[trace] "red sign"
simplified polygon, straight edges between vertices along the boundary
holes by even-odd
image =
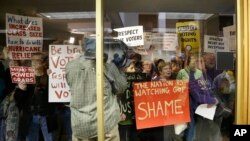
[[[184,80],[171,80],[167,81],[154,81],[148,82],[134,83],[133,87],[134,93],[135,112],[136,118],[136,123],[137,129],[139,129],[169,125],[181,123],[190,122],[189,102],[188,87],[188,81]]]
[[[22,82],[26,84],[35,84],[35,78],[34,69],[32,67],[16,66],[12,66],[11,65],[10,70],[11,75],[12,83],[17,83]]]

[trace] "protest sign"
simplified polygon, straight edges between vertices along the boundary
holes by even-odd
[[[142,26],[133,26],[129,27],[119,28],[113,29],[118,32],[118,35],[116,39],[122,40],[126,45],[130,47],[134,47],[144,45],[144,41],[143,28]]]
[[[223,34],[225,38],[225,43],[227,47],[228,45],[229,51],[235,52],[236,50],[236,26],[234,25],[230,25],[232,26],[223,27]]]
[[[225,46],[225,42],[224,37],[220,37],[214,36],[204,35],[204,52],[212,53],[221,52],[228,52],[229,50],[228,46]]]
[[[134,93],[135,111],[136,119],[136,123],[137,129],[140,129],[168,125],[190,122],[189,103],[188,86],[188,82],[185,80],[169,80],[167,81],[154,81],[148,82],[134,83],[133,87]]]
[[[74,55],[80,53],[81,51],[81,46],[73,45],[50,45],[49,48],[49,69],[51,70],[51,74],[49,74],[49,102],[69,102],[71,96],[69,90],[69,86],[68,86],[66,81],[65,70],[66,64],[70,61],[74,59]]]
[[[124,93],[124,95],[122,95],[118,96],[118,102],[120,107],[121,113],[125,114],[126,116],[126,117],[123,122],[122,120],[121,122],[126,123],[124,122],[132,124],[133,123],[132,121],[128,122],[129,120],[133,120],[135,115],[134,112],[134,100],[133,87],[133,83],[136,82],[142,82],[147,80],[147,76],[146,73],[126,73],[127,82],[127,88]]]
[[[31,54],[37,52],[42,52],[43,40],[43,33],[42,18],[24,16],[9,14],[7,12],[6,17],[6,31],[7,29],[6,36],[6,44],[8,48],[9,54],[8,54],[11,59],[16,60],[24,60],[31,59]]]
[[[199,22],[197,21],[192,21],[188,22],[180,22],[176,23],[176,30],[179,41],[179,44],[182,50],[182,51],[186,50],[186,49],[191,51],[191,52],[196,54],[199,53],[200,49],[200,35]]]
[[[35,84],[35,78],[34,69],[32,67],[18,66],[10,66],[10,71],[12,82],[13,83],[17,83],[21,82],[27,84]]]

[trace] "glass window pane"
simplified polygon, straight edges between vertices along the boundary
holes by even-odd
[[[141,0],[110,0],[104,1],[104,31],[104,58],[97,57],[95,52],[96,44],[96,17],[97,19],[95,0],[80,0],[62,1],[58,0],[28,1],[11,0],[11,1],[0,1],[0,40],[1,62],[4,69],[2,76],[8,76],[7,80],[3,88],[11,92],[18,84],[20,80],[34,87],[41,87],[46,84],[47,96],[34,98],[30,96],[24,99],[17,107],[22,109],[26,99],[32,101],[25,114],[44,115],[51,117],[46,119],[50,130],[57,131],[52,140],[69,140],[73,137],[71,127],[76,138],[88,138],[97,136],[96,121],[98,117],[96,113],[96,80],[95,59],[104,59],[104,65],[104,117],[105,131],[107,131],[106,137],[119,134],[121,141],[165,141],[176,140],[199,141],[229,139],[229,127],[234,121],[234,110],[236,90],[235,86],[236,54],[236,31],[235,0],[184,1],[176,0],[153,0],[149,1]],[[48,67],[48,82],[38,77],[40,70],[44,73]],[[40,104],[50,107],[46,114],[40,112]],[[33,135],[35,130],[27,131],[21,137]],[[32,94],[37,93],[39,88],[35,88]],[[119,133],[115,130],[118,124]],[[125,77],[128,84],[123,83]],[[44,56],[36,52],[43,52]],[[21,73],[16,70],[27,71]],[[50,138],[51,134],[45,137]]]
[[[124,71],[127,76],[129,84],[127,89],[124,95],[118,97],[122,115],[122,120],[119,124],[119,129],[122,140],[137,140],[142,141],[147,140],[151,141],[160,140],[164,141],[175,140],[186,140],[190,141],[197,140],[220,140],[229,138],[229,126],[234,122],[235,82],[236,39],[235,32],[235,1],[220,1],[219,3],[214,1],[204,1],[198,5],[195,1],[176,1],[172,0],[166,1],[138,1],[134,2],[125,0],[113,3],[105,2],[106,15],[112,19],[119,19],[111,23],[117,39],[122,40],[128,47],[127,59]],[[116,58],[111,56],[111,60]]]

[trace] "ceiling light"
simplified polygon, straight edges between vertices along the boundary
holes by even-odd
[[[83,34],[96,32],[96,29],[94,28],[78,28],[76,29],[71,29],[71,31],[70,32],[74,34]],[[110,28],[104,28],[104,32],[109,33],[113,32],[112,31],[112,29]]]
[[[157,32],[170,33],[176,33],[176,28],[154,28],[153,27],[152,32]]]
[[[73,44],[75,42],[75,38],[74,37],[70,37],[69,42],[71,44]]]
[[[170,13],[160,12],[162,13],[158,13],[158,19],[188,19],[201,20],[205,20],[212,16],[214,14],[202,13]]]
[[[53,12],[49,13],[39,13],[39,15],[41,15],[50,19],[86,19],[95,18],[95,12]]]
[[[67,23],[68,27],[68,29],[69,29],[71,33],[78,34],[94,33],[96,32],[96,30],[95,21],[87,21],[83,22],[71,22]],[[111,27],[111,23],[109,22],[105,22],[103,23],[104,29],[103,28],[104,32],[109,33],[113,32],[112,31]]]
[[[0,29],[0,33],[6,33],[8,31],[5,29]]]

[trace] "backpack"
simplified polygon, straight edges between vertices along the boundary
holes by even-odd
[[[14,97],[14,90],[13,92],[7,95],[3,100],[0,105],[0,116],[1,120],[4,120],[5,128],[5,141],[16,141],[17,139],[18,132],[19,118],[19,113],[18,106],[17,108],[13,95]]]
[[[0,64],[0,102],[1,102],[4,96],[4,90],[6,86],[5,87],[4,74],[4,67],[1,61]]]
[[[13,98],[13,94],[11,94],[13,93],[9,94],[1,101],[0,106],[0,118],[6,119],[7,117],[7,112],[10,104]]]
[[[14,100],[12,101],[11,101],[7,110],[7,115],[5,123],[6,123],[6,130],[5,130],[6,132],[5,137],[6,141],[16,141],[18,137],[19,120],[19,111],[17,106],[16,105]]]

